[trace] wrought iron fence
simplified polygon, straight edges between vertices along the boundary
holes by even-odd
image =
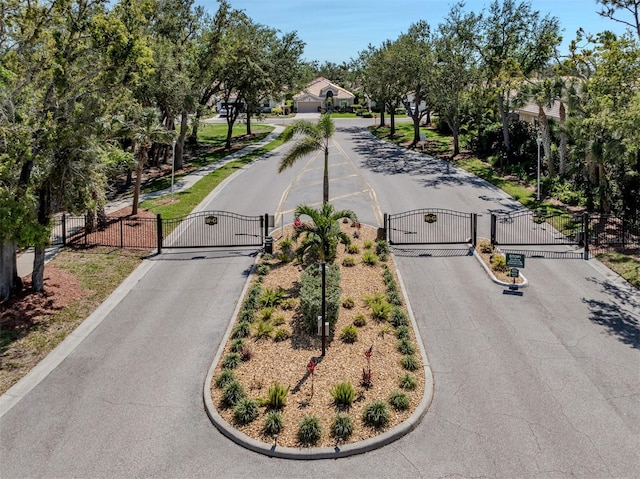
[[[394,214],[385,215],[385,227],[389,243],[397,245],[406,244],[471,244],[475,246],[477,234],[477,215],[468,213],[443,209],[420,209]]]

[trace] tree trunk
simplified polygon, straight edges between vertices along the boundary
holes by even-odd
[[[251,126],[251,114],[249,110],[247,110],[246,115],[246,134],[248,135],[252,135]]]
[[[192,121],[192,125],[191,132],[188,139],[188,143],[193,146],[197,145],[198,132],[202,110],[198,105],[195,116]]]
[[[329,188],[328,165],[328,159],[329,153],[327,145],[324,152],[324,161],[323,184],[323,203],[329,203]]]
[[[504,145],[507,158],[507,160],[511,161],[511,150],[509,130],[509,117],[508,112],[505,111],[504,99],[501,93],[498,97],[498,105],[500,117],[502,121],[502,125]],[[504,160],[501,155],[500,161],[501,169],[503,172],[505,168]]]
[[[565,108],[564,103],[561,102],[559,108],[560,137],[559,156],[559,173],[561,177],[565,177],[567,165],[566,164],[567,160],[568,142],[567,135],[564,128],[566,120],[566,112]]]
[[[188,132],[188,113],[184,110],[181,115],[181,119],[180,130],[175,146],[175,150],[174,167],[175,170],[182,170],[184,163],[184,144],[186,136]]]
[[[382,127],[386,126],[385,125],[385,122],[384,109],[383,109],[380,114],[380,122],[379,126]]]
[[[452,122],[448,122],[449,127],[451,130],[453,138],[453,145],[454,149],[453,153],[453,157],[457,156],[460,152],[459,143],[459,127],[456,123]]]
[[[103,230],[108,226],[108,218],[106,213],[105,206],[102,202],[98,207],[97,212],[97,223],[98,229]]]
[[[544,154],[548,170],[548,176],[551,178],[555,177],[555,171],[551,148],[551,135],[547,116],[546,115],[542,106],[538,104],[539,108],[538,119],[540,127],[540,132]]]
[[[135,182],[132,209],[132,215],[136,215],[138,211],[138,204],[139,200],[141,183],[141,179],[143,171],[143,167],[146,159],[146,154],[145,147],[141,146],[142,150],[139,154],[137,166],[136,171],[136,177]]]
[[[234,118],[229,115],[227,117],[227,126],[228,126],[226,138],[225,143],[225,149],[230,151],[231,147],[231,143],[233,126],[235,121],[235,118]]]
[[[32,277],[32,290],[35,292],[40,292],[44,291],[44,276],[45,254],[45,246],[41,245],[34,248],[34,257]]]
[[[17,270],[16,245],[15,242],[6,240],[0,243],[0,301],[6,300],[12,295],[18,292],[22,289],[22,282],[18,275]]]

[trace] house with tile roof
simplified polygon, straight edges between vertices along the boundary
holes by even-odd
[[[354,94],[322,77],[318,77],[310,83],[299,93],[293,96],[294,104],[294,108],[296,108],[298,113],[306,113],[317,112],[323,109],[328,109],[340,107],[348,107],[352,106],[355,99]]]

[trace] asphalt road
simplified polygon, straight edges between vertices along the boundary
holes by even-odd
[[[493,283],[465,247],[399,247],[396,257],[434,373],[435,400],[418,429],[386,448],[342,460],[290,461],[267,458],[229,443],[211,424],[203,408],[202,385],[254,261],[253,251],[169,250],[154,259],[123,299],[115,304],[102,322],[57,368],[0,419],[0,477],[368,477],[613,477],[638,478],[640,469],[640,306],[637,292],[614,278],[592,260],[558,259],[557,248],[538,259],[528,258],[524,272],[531,284],[518,295],[504,294],[504,288]],[[336,120],[338,127],[330,157],[331,196],[336,207],[354,209],[363,222],[381,226],[381,214],[430,207],[480,213],[479,232],[487,236],[490,211],[511,211],[519,207],[505,194],[443,162],[408,153],[373,140],[356,121]],[[243,170],[209,197],[202,209],[230,210],[242,214],[275,214],[277,221],[290,222],[296,204],[321,202],[322,156],[309,157],[278,176],[277,163],[283,148]]]

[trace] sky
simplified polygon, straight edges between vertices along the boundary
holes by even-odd
[[[233,8],[243,10],[254,22],[275,28],[285,33],[296,31],[300,39],[306,44],[303,56],[304,60],[324,62],[328,61],[339,64],[355,57],[370,44],[378,47],[386,40],[394,40],[412,24],[420,20],[426,20],[433,28],[442,22],[450,10],[453,0],[320,0],[316,1],[300,0],[229,0]],[[575,38],[575,33],[580,26],[588,33],[596,33],[608,29],[620,34],[625,30],[621,25],[598,15],[599,6],[595,0],[530,0],[532,7],[543,15],[549,14],[558,17],[564,39],[561,50],[565,50],[570,40]],[[465,0],[465,11],[479,12],[490,4],[492,0]],[[218,3],[214,0],[195,0],[196,4],[201,5],[212,14],[216,11]]]

